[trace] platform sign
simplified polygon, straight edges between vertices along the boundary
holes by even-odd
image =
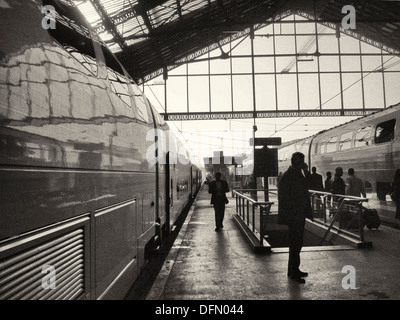
[[[255,142],[255,146],[279,146],[282,144],[282,140],[281,137],[270,137],[266,138],[254,138],[256,139],[250,138],[250,144],[252,147],[253,143],[253,139]]]
[[[254,175],[258,177],[276,177],[278,174],[278,149],[274,148],[272,149],[265,147],[261,149],[255,149],[254,166]]]

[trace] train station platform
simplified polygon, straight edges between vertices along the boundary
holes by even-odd
[[[347,246],[319,246],[302,247],[300,270],[310,273],[304,285],[287,278],[288,249],[284,248],[268,253],[255,253],[234,221],[235,202],[232,197],[226,209],[223,229],[215,232],[214,214],[207,185],[203,185],[180,230],[152,286],[147,295],[146,300],[302,300],[395,300],[400,299],[400,279],[399,275],[400,261],[400,230],[381,225],[379,229],[365,230],[365,238],[373,243],[373,247],[360,249]]]

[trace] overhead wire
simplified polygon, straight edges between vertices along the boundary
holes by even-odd
[[[389,64],[387,63],[392,60],[396,56],[392,56],[392,57],[383,63],[382,63],[371,71],[364,73],[360,79],[358,79],[342,90],[325,101],[319,106],[313,110],[318,110],[324,105],[331,101],[338,96],[343,94],[346,91],[358,83],[363,79],[381,68],[382,71],[400,64],[400,60]],[[302,46],[298,52],[307,52],[308,49],[312,47],[312,46],[315,41],[315,37],[310,36],[306,42]],[[299,118],[279,129],[275,129],[271,136],[272,136],[292,126],[299,121],[305,117],[299,117]],[[156,96],[150,86],[148,86],[153,95],[163,110],[165,110],[161,103]],[[285,69],[290,68],[289,71],[293,67],[296,57],[289,63]],[[245,37],[235,45],[228,53],[229,53],[246,39]],[[317,31],[322,32],[325,27],[326,26],[320,25]],[[180,133],[185,134],[182,130],[178,128],[174,122],[172,122],[176,128]],[[232,119],[235,121],[241,119]],[[233,138],[232,141],[236,141]]]
[[[386,63],[381,64],[373,70],[368,72],[359,79],[355,81],[351,84],[342,90],[338,93],[327,100],[321,104],[322,105],[312,110],[316,110],[320,109],[321,106],[327,103],[332,100],[338,96],[342,94],[347,90],[354,86],[355,84],[359,82],[366,77],[375,71],[381,69],[379,68],[383,68],[383,64],[387,63],[388,62],[394,58],[396,56],[392,56],[390,59],[385,62]],[[300,120],[304,118],[304,116],[303,116],[301,117],[300,117],[291,123],[287,125],[279,130],[275,131],[271,136],[275,135],[276,133],[280,132],[285,129],[289,127]]]
[[[358,79],[338,93],[322,103],[321,106],[324,105],[338,96],[344,93],[344,92],[352,87],[366,77],[375,71],[381,68],[396,56],[393,56],[385,62],[374,68],[373,70],[366,73],[359,79]],[[270,137],[292,126],[299,121],[305,117],[299,117],[299,118],[279,129],[269,130],[259,130],[265,132],[270,131],[274,131],[270,136]],[[165,111],[165,109],[149,85],[148,87],[163,110]],[[398,61],[386,66],[387,67],[382,69],[386,69],[395,65],[400,64],[400,60]],[[178,128],[174,121],[172,122],[178,131],[184,136],[185,132]],[[211,137],[204,134],[192,133],[204,137]],[[238,120],[249,121],[245,119],[233,119],[233,121],[240,121]],[[225,138],[234,141],[244,141],[239,139],[233,139]],[[318,107],[313,110],[317,110],[321,107]],[[291,130],[294,131],[299,131],[297,130]],[[305,126],[310,126],[306,124]],[[319,125],[325,127],[327,126]],[[214,138],[219,138],[218,136]]]

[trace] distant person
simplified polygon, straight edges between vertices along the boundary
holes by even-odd
[[[326,174],[326,178],[324,183],[325,187],[324,185],[324,191],[330,193],[332,192],[332,173],[329,171],[327,171]]]
[[[338,167],[335,169],[335,173],[334,178],[332,184],[332,193],[335,194],[345,195],[346,189],[346,185],[343,179],[341,178],[343,174],[343,170],[342,167]],[[338,203],[338,207],[340,205],[340,201],[341,197],[334,196],[333,199],[333,201]]]
[[[310,182],[309,189],[317,191],[322,191],[324,190],[323,185],[323,180],[322,175],[318,174],[317,171],[316,167],[312,167],[312,173],[310,177]]]
[[[311,205],[308,188],[310,175],[307,164],[304,161],[304,154],[299,152],[292,153],[291,166],[284,172],[280,181],[278,196],[278,224],[288,225],[289,239],[289,249],[288,272],[288,276],[295,281],[301,283],[305,283],[304,277],[308,276],[308,273],[300,271],[300,252],[302,248],[305,222],[305,218],[313,219]]]
[[[327,171],[326,174],[326,178],[324,184],[324,191],[328,193],[332,193],[332,173],[329,171]],[[327,196],[328,204],[330,207],[331,203],[331,196]]]
[[[393,191],[394,194],[392,194],[393,198],[393,200],[396,204],[396,213],[395,218],[400,220],[400,169],[397,169],[395,172],[394,178]]]
[[[361,197],[361,195],[365,198],[366,198],[366,194],[365,190],[364,185],[361,179],[356,176],[353,168],[348,168],[348,173],[349,177],[347,178],[346,195],[356,196],[357,197]]]
[[[215,214],[215,222],[216,226],[215,231],[219,231],[223,227],[223,223],[225,208],[225,206],[228,202],[226,195],[227,192],[229,192],[229,187],[226,181],[221,179],[221,173],[217,172],[215,175],[215,179],[209,183],[209,192],[212,196],[211,197],[211,205],[212,203],[214,208]]]
[[[318,174],[317,171],[316,167],[312,167],[312,173],[310,176],[309,190],[319,191],[323,191],[323,180],[322,175]],[[316,199],[315,197],[314,200],[316,204],[316,209],[320,211],[321,205],[320,195],[316,195]]]

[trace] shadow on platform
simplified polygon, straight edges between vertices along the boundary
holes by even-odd
[[[207,186],[203,185],[163,263],[146,297],[147,300],[285,300],[309,299],[322,300],[400,299],[400,279],[398,275],[400,264],[400,230],[382,226],[377,230],[365,230],[365,239],[373,242],[373,248],[365,249],[332,248],[322,247],[304,247],[301,254],[301,270],[309,272],[305,285],[294,282],[287,277],[287,248],[274,249],[273,254],[258,254],[253,251],[234,221],[235,204],[232,198],[226,210],[223,230],[214,232],[214,212],[211,205]],[[349,266],[353,271],[353,278],[349,280]],[[131,299],[143,298],[131,295]]]

